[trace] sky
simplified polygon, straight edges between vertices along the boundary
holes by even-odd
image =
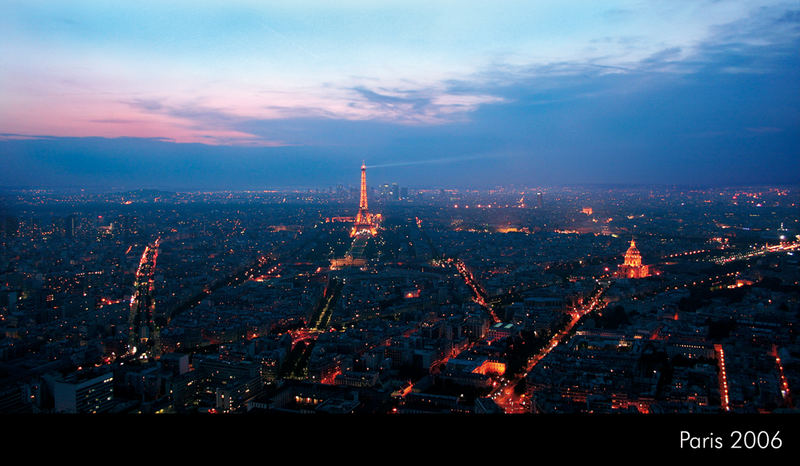
[[[141,1],[133,2],[0,0],[0,156],[4,161],[0,186],[229,189],[357,184],[361,160],[367,161],[369,182],[398,182],[409,187],[592,184],[796,184],[800,170],[800,5],[795,1],[654,0],[650,1],[315,1],[267,2]]]

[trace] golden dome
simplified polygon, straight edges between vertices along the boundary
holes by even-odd
[[[629,248],[625,254],[624,265],[632,267],[638,267],[642,265],[641,255],[638,249],[636,247],[635,242],[632,238]]]

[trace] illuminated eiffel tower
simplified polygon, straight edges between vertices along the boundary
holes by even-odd
[[[367,194],[366,175],[366,166],[364,162],[362,162],[361,171],[361,178],[360,197],[359,210],[357,214],[353,228],[351,232],[351,237],[362,235],[368,235],[375,236],[377,231],[373,216],[369,211],[368,206]]]

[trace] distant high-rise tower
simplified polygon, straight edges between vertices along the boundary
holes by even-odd
[[[373,216],[369,213],[367,196],[366,173],[366,165],[362,161],[361,174],[360,201],[359,206],[359,210],[356,217],[354,226],[350,236],[355,236],[361,234],[369,234],[374,236],[377,232],[373,220]]]
[[[543,206],[542,192],[537,192],[537,204],[539,208],[542,208]]]

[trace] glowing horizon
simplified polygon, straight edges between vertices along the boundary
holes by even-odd
[[[437,175],[418,166],[432,164],[448,165],[447,177],[505,183],[513,178],[551,180],[688,182],[713,176],[722,182],[785,180],[797,165],[800,142],[800,99],[796,90],[799,77],[800,11],[795,3],[780,0],[643,2],[634,0],[505,2],[337,2],[336,7],[321,1],[272,2],[146,1],[126,5],[86,0],[69,2],[7,1],[0,4],[0,25],[6,39],[0,43],[0,148],[15,168],[0,176],[0,183],[17,183],[32,171],[51,174],[52,183],[69,184],[128,169],[125,182],[133,183],[149,148],[161,164],[179,158],[205,168],[191,178],[203,184],[216,184],[208,171],[231,167],[229,185],[239,178],[256,177],[252,167],[260,167],[289,183],[308,174],[297,167],[299,154],[319,166],[318,177],[338,171],[337,162],[367,156],[374,166],[397,167],[391,171],[415,180]],[[146,177],[157,181],[170,169],[177,180],[186,178],[178,164]],[[270,157],[241,166],[245,148]],[[190,144],[204,145],[199,156]],[[92,138],[103,138],[102,150]]]

